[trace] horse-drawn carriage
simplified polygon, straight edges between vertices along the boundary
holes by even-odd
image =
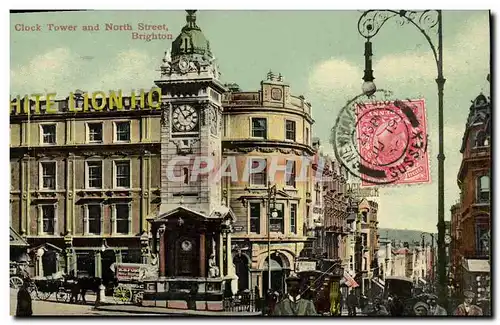
[[[333,277],[331,273],[319,271],[320,270],[309,270],[307,271],[298,272],[297,275],[301,280],[302,286],[302,295],[308,299],[312,300],[315,306],[316,310],[319,314],[330,314],[333,312],[335,315],[340,313],[340,301],[341,297],[340,290],[340,282]]]
[[[113,294],[114,302],[121,303],[128,303],[132,302],[136,304],[141,304],[143,298],[144,288],[144,280],[158,279],[158,267],[154,265],[134,263],[115,263],[113,266],[115,274],[115,280]]]
[[[413,315],[413,307],[417,301],[417,297],[413,297],[413,292],[414,286],[413,281],[409,278],[398,276],[387,276],[385,280],[384,296],[384,300],[387,301],[387,308],[391,313],[391,315],[398,316],[406,316]],[[402,315],[393,315],[397,313]]]

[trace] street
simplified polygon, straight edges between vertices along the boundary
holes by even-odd
[[[46,301],[33,300],[33,316],[106,316],[129,316],[132,314],[125,312],[115,312],[94,310],[93,302],[95,296],[91,295],[85,296],[89,302],[87,305],[63,303],[55,302],[55,294]],[[10,315],[15,316],[17,301],[17,290],[13,289],[10,289]],[[143,314],[140,316],[152,316],[149,314]]]

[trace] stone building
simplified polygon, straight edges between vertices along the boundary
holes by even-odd
[[[224,132],[222,136],[223,160],[234,161],[237,169],[242,177],[222,177],[223,198],[233,210],[236,216],[233,252],[240,290],[260,288],[262,293],[268,289],[270,281],[273,289],[280,291],[285,291],[284,279],[295,267],[295,260],[299,255],[307,239],[307,221],[311,213],[311,203],[312,175],[311,162],[314,152],[311,141],[311,133],[313,121],[311,117],[311,105],[301,96],[292,96],[289,84],[283,81],[283,76],[269,72],[266,79],[262,81],[258,91],[242,91],[234,84],[230,86],[231,90],[222,97]],[[253,170],[253,173],[245,173],[244,170]]]
[[[76,91],[67,98],[54,100],[14,98],[11,103],[10,134],[11,189],[10,193],[11,225],[33,248],[45,244],[44,250],[54,250],[53,256],[58,256],[56,269],[92,276],[112,277],[109,265],[115,262],[146,262],[151,253],[150,246],[161,242],[157,234],[151,234],[150,221],[170,213],[190,215],[194,218],[209,217],[222,206],[227,206],[235,218],[232,241],[225,237],[222,242],[216,238],[217,245],[229,245],[234,264],[234,271],[226,251],[217,262],[222,274],[237,273],[238,290],[260,288],[261,293],[267,290],[269,267],[273,289],[284,290],[284,278],[295,269],[295,260],[308,240],[307,231],[312,213],[313,174],[311,163],[313,157],[311,104],[302,96],[294,96],[281,75],[269,72],[257,91],[241,91],[235,84],[225,85],[220,82],[218,68],[208,41],[197,24],[194,11],[189,11],[186,24],[164,56],[159,79],[144,87],[147,91],[121,96],[118,91],[105,94]],[[233,160],[239,175],[235,178],[228,176],[216,177],[218,170]],[[263,162],[264,170],[252,172],[246,178],[242,174]],[[275,189],[271,198],[268,193],[271,188]],[[271,253],[270,264],[268,260],[268,247]]]
[[[65,258],[58,259],[57,266],[50,271],[64,270],[105,277],[110,264],[116,260],[126,262],[141,262],[148,239],[146,217],[159,207],[160,122],[158,110],[152,109],[148,99],[153,97],[144,92],[122,98],[123,109],[109,110],[109,101],[100,99],[92,101],[77,91],[70,97],[47,104],[47,100],[14,99],[11,104],[10,129],[10,151],[11,181],[10,198],[11,226],[25,238],[31,246],[48,245],[46,249],[50,251],[63,250]],[[43,275],[43,268],[37,268],[37,275]],[[141,109],[134,109],[141,102]]]
[[[491,99],[480,93],[471,104],[460,151],[463,155],[462,162],[457,177],[457,182],[460,189],[460,203],[453,208],[451,229],[453,246],[452,266],[455,283],[458,288],[458,296],[465,290],[475,290],[479,298],[486,295],[477,288],[476,277],[488,277],[490,273],[490,257],[491,205],[490,199],[491,159]]]

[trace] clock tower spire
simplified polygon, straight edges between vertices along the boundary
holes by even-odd
[[[160,213],[182,206],[208,215],[221,204],[221,184],[219,179],[210,179],[214,172],[208,173],[206,166],[221,166],[222,104],[222,94],[226,91],[219,79],[218,67],[211,51],[209,42],[196,22],[196,10],[187,10],[186,24],[172,44],[171,49],[167,50],[162,64],[160,78],[154,82],[162,91],[161,148],[161,204]]]

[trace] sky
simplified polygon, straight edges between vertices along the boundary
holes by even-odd
[[[238,84],[245,91],[257,91],[269,70],[282,74],[294,95],[304,95],[311,104],[315,122],[312,135],[321,138],[323,152],[334,154],[329,139],[336,117],[348,99],[360,94],[364,65],[364,40],[358,33],[357,24],[361,11],[228,11],[197,11],[197,22],[208,40],[219,65],[222,82]],[[163,55],[185,24],[185,11],[94,11],[84,12],[10,14],[10,67],[11,95],[56,92],[58,98],[68,97],[69,92],[79,89],[87,91],[150,88],[159,76],[158,71]],[[436,233],[437,215],[437,177],[438,131],[436,65],[428,43],[413,25],[400,26],[396,21],[388,21],[373,39],[373,68],[377,88],[390,89],[397,98],[425,98],[429,133],[429,155],[432,183],[425,185],[410,185],[381,187],[379,191],[379,226],[385,228],[412,229]],[[460,198],[456,178],[461,161],[460,146],[471,101],[482,92],[489,95],[489,85],[485,78],[490,70],[490,48],[489,11],[443,11],[443,54],[445,83],[444,96],[445,210],[446,220],[450,219],[450,207]],[[133,40],[130,31],[103,31],[105,23],[136,25],[140,23],[167,26],[173,40]],[[48,31],[47,24],[78,26],[76,31]],[[40,23],[42,31],[15,31],[19,23],[29,27]],[[82,31],[80,26],[100,24],[101,31]]]

